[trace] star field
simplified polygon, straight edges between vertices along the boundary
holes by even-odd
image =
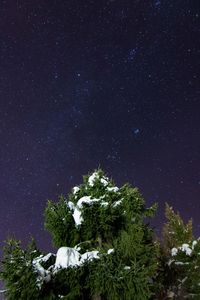
[[[185,219],[193,217],[196,231],[199,235],[200,225],[199,217],[200,207],[200,111],[199,66],[200,48],[199,3],[184,0],[120,1],[116,0],[104,1],[81,0],[16,1],[2,0],[0,6],[0,158],[1,175],[0,180],[0,235],[1,247],[8,234],[13,234],[25,243],[30,239],[30,235],[34,236],[42,249],[48,251],[51,247],[51,240],[43,227],[43,212],[48,199],[57,199],[58,195],[68,193],[73,186],[81,182],[83,176],[99,166],[120,185],[127,181],[139,187],[145,198],[148,205],[155,201],[160,205],[154,224],[159,227],[164,218],[163,213],[165,201],[177,208]]]

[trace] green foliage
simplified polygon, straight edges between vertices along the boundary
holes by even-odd
[[[108,191],[107,187],[112,188],[115,186],[113,181],[104,176],[102,170],[95,171],[98,175],[93,186],[88,183],[89,176],[84,176],[83,184],[79,186],[79,189],[77,193],[71,193],[68,198],[60,197],[59,202],[55,203],[49,200],[45,213],[45,228],[51,233],[53,237],[54,244],[59,247],[64,245],[73,246],[84,241],[91,240],[96,242],[99,238],[106,243],[112,243],[112,241],[118,234],[121,229],[129,226],[130,222],[142,222],[145,216],[153,215],[156,206],[146,209],[144,205],[144,200],[138,190],[127,185],[124,185],[118,192]],[[104,199],[101,201],[91,204],[83,204],[82,213],[84,221],[82,225],[77,227],[74,221],[69,207],[67,204],[69,201],[76,205],[78,200],[84,196],[89,196],[93,199]],[[102,178],[109,183],[105,186],[101,181]],[[118,201],[122,201],[119,205],[115,205]]]
[[[153,217],[157,209],[157,205],[146,208],[144,199],[137,188],[132,188],[128,183],[120,188],[116,187],[114,182],[106,177],[101,169],[92,174],[83,177],[83,183],[79,186],[75,187],[67,197],[60,196],[58,202],[48,201],[47,207],[45,211],[45,227],[52,235],[54,245],[58,247],[68,246],[71,253],[85,254],[89,251],[98,250],[98,257],[86,260],[82,264],[59,267],[56,263],[56,256],[52,254],[42,255],[33,239],[24,251],[21,247],[20,242],[14,239],[8,239],[6,243],[0,276],[5,281],[6,289],[6,299],[11,300],[17,299],[72,300],[131,300],[200,299],[200,240],[195,240],[192,231],[192,220],[185,224],[178,213],[174,212],[170,206],[166,204],[166,214],[167,222],[164,226],[162,244],[154,240],[153,231],[147,223],[147,218]]]
[[[72,247],[74,246],[78,243],[79,239],[79,231],[74,225],[74,221],[71,213],[69,209],[66,204],[66,199],[62,196],[60,196],[58,204],[52,201],[48,201],[47,206],[45,212],[45,227],[52,235],[53,242],[56,247],[60,247],[64,245],[69,245],[67,246]]]
[[[184,243],[191,242],[193,238],[192,227],[192,220],[189,220],[187,224],[184,224],[183,220],[181,218],[179,213],[175,213],[172,207],[171,207],[167,204],[166,203],[165,215],[168,222],[164,225],[163,230],[164,243],[167,249],[171,249],[173,247],[179,246]]]
[[[69,268],[60,270],[54,277],[53,280],[53,290],[57,292],[58,296],[59,294],[64,295],[64,299],[71,299],[69,300],[78,299],[89,299],[89,292],[88,288],[86,284],[86,278],[87,280],[86,273],[87,275],[89,271],[87,265],[87,264],[83,266],[78,268]]]
[[[33,242],[25,251],[21,248],[20,243],[14,240],[8,241],[4,253],[2,277],[6,283],[7,291],[7,299],[60,299],[89,299],[114,300],[118,299],[131,300],[141,300],[156,299],[156,294],[159,287],[157,283],[159,277],[158,268],[159,246],[153,239],[153,231],[147,223],[146,219],[155,215],[156,205],[146,208],[144,199],[137,188],[133,188],[127,184],[120,188],[116,187],[113,181],[105,176],[102,170],[98,169],[92,174],[83,177],[83,183],[79,186],[74,188],[67,197],[61,196],[57,202],[49,201],[45,212],[45,228],[51,233],[54,245],[58,247],[76,247],[81,255],[87,251],[99,250],[98,258],[89,259],[80,265],[59,268],[56,264],[54,255],[42,255],[36,248]]]
[[[195,240],[193,236],[192,229],[192,219],[185,225],[179,214],[174,212],[172,208],[166,205],[166,217],[168,222],[164,225],[163,232],[163,256],[164,258],[163,263],[165,275],[164,282],[165,290],[171,291],[174,295],[174,299],[181,299],[185,298],[190,299],[200,299],[200,255],[199,257],[200,249],[200,240]]]
[[[193,241],[190,246],[192,250],[192,252],[191,256],[187,257],[188,264],[185,265],[185,271],[187,278],[185,281],[184,286],[185,284],[185,289],[188,291],[189,295],[196,295],[192,298],[196,300],[200,299],[200,252],[200,240],[196,240],[198,241]],[[186,262],[186,260],[184,257],[183,262]]]
[[[7,292],[6,299],[11,300],[22,299],[20,300],[31,299],[38,299],[38,292],[35,286],[36,279],[36,275],[33,271],[31,262],[33,258],[38,256],[39,252],[35,246],[35,242],[33,241],[29,244],[26,251],[22,250],[21,245],[20,247],[20,242],[14,239],[8,239],[5,247],[4,248],[4,254],[3,269],[1,272],[1,278],[5,281]]]
[[[84,176],[82,184],[66,198],[61,197],[58,203],[49,202],[45,214],[45,225],[52,235],[54,242],[57,246],[73,246],[78,243],[82,251],[97,249],[103,254],[100,259],[90,263],[87,270],[86,281],[83,285],[88,287],[91,295],[100,295],[105,299],[149,299],[153,291],[153,280],[158,266],[157,261],[157,246],[152,242],[153,233],[149,227],[144,223],[145,218],[154,215],[156,209],[155,205],[146,209],[144,200],[138,190],[127,184],[119,189],[115,186],[114,182],[106,177],[102,170],[98,170],[92,175]],[[73,212],[70,208],[69,202],[76,206],[82,197],[88,197],[99,200],[92,203],[83,203],[81,210],[82,217],[84,221],[77,226],[72,216]],[[76,280],[71,273],[74,284],[74,289],[80,291],[79,285],[80,279]],[[114,248],[114,254],[110,255],[105,254],[109,248]],[[76,269],[71,271],[75,275],[79,274],[81,268],[79,268],[79,273]]]
[[[109,255],[104,255],[101,260],[97,262],[90,276],[91,288],[94,294],[100,294],[106,299],[149,299],[153,293],[153,278],[157,270],[157,259],[156,261],[157,250],[156,246],[145,237],[146,228],[136,224],[132,224],[128,231],[122,231],[119,236],[114,242],[114,252]]]

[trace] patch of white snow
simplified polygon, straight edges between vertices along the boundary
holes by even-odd
[[[73,189],[73,194],[77,194],[80,190],[81,189],[77,186],[76,185]]]
[[[67,205],[71,211],[74,211],[75,210],[75,206],[73,202],[69,201],[68,200]]]
[[[176,256],[178,252],[178,249],[174,247],[174,248],[171,249],[171,254],[172,256]]]
[[[58,249],[55,265],[55,271],[56,271],[61,268],[76,267],[80,266],[85,263],[84,262],[93,260],[94,259],[99,259],[98,253],[100,252],[98,251],[88,251],[81,255],[78,251],[77,249],[68,247],[62,247]]]
[[[126,270],[130,270],[132,268],[129,266],[125,266],[124,269]]]
[[[192,243],[192,249],[195,249],[193,248],[197,245],[197,241],[195,239]]]
[[[100,252],[98,251],[89,251],[91,252],[87,252],[81,255],[81,259],[80,262],[81,264],[85,262],[86,261],[90,261],[94,259],[99,259],[98,253]]]
[[[182,247],[180,247],[181,250],[187,254],[185,255],[189,255],[189,257],[192,253],[192,250],[189,246],[188,244],[183,244]]]
[[[33,259],[32,264],[35,271],[38,275],[37,280],[37,285],[40,289],[44,281],[47,282],[49,282],[51,279],[50,271],[43,269],[45,268],[41,265],[43,261],[44,262],[48,261],[48,259],[54,254],[50,253],[46,255],[45,256],[41,255],[40,256]]]
[[[88,204],[94,204],[92,203],[97,202],[100,200],[95,198],[91,199],[91,197],[89,196],[85,196],[81,198],[78,200],[76,207],[77,205],[77,208],[81,209],[82,207],[82,205],[83,203]]]
[[[69,208],[73,213],[72,215],[74,219],[76,225],[79,226],[83,221],[82,213],[81,210],[83,206],[83,204],[88,204],[90,205],[94,203],[94,202],[98,202],[101,200],[99,199],[93,198],[93,199],[89,196],[85,196],[81,198],[80,198],[77,203],[76,206],[73,202],[69,201],[68,200],[67,204]]]
[[[75,208],[73,215],[72,215],[74,219],[75,223],[77,226],[81,225],[83,221],[83,216],[82,218],[81,211],[77,208]]]
[[[101,206],[107,207],[109,204],[108,202],[104,201],[102,201],[101,204]]]
[[[104,178],[100,178],[102,179],[100,180],[103,185],[106,186],[108,185],[108,181]]]
[[[66,268],[71,267],[78,266],[80,262],[79,263],[81,255],[80,254],[76,249],[68,247],[62,247],[58,249],[56,258],[55,267],[58,268]]]
[[[122,200],[117,200],[119,201],[114,202],[113,207],[115,207],[121,204],[122,202]]]
[[[109,249],[107,252],[107,254],[110,254],[114,252],[114,249]]]
[[[97,178],[98,180],[99,176],[97,172],[95,172],[88,178],[88,182],[90,186],[94,186],[94,182],[96,181]]]
[[[115,192],[119,191],[119,188],[115,186],[116,187],[107,187],[107,191],[111,192]]]

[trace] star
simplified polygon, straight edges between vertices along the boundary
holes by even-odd
[[[199,12],[196,6],[192,7],[190,1],[139,1],[127,0],[125,5],[123,1],[108,0],[104,4],[99,1],[42,1],[38,10],[35,6],[34,0],[26,1],[16,9],[2,0],[1,24],[2,28],[0,55],[0,135],[1,139],[0,156],[1,173],[0,182],[0,219],[2,223],[0,235],[0,250],[8,232],[19,237],[24,244],[28,238],[28,232],[39,238],[38,243],[49,252],[51,238],[40,231],[47,198],[56,201],[58,192],[68,194],[73,186],[81,183],[82,176],[91,172],[100,165],[110,177],[122,184],[126,182],[137,185],[149,203],[155,198],[160,205],[159,213],[162,214],[163,203],[168,200],[183,212],[184,219],[192,217],[198,223],[199,214],[200,184],[200,154],[199,95],[198,42],[195,36],[199,29],[198,22]],[[156,222],[160,227],[160,220],[157,216]],[[8,221],[4,227],[4,215]]]
[[[134,130],[133,128],[133,132],[135,136],[138,136],[140,133],[140,129],[139,128],[135,128]]]

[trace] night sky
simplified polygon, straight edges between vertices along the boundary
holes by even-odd
[[[57,200],[59,194],[67,195],[73,186],[82,182],[82,176],[100,166],[119,186],[127,182],[138,187],[144,195],[147,205],[151,205],[155,201],[159,203],[159,209],[153,224],[159,227],[164,220],[164,205],[166,201],[180,211],[185,220],[192,217],[195,225],[195,231],[200,235],[200,94],[199,86],[200,30],[200,9],[199,1],[183,0],[109,0],[105,1],[89,0],[20,0],[0,0],[0,7],[0,201],[0,249],[8,234],[13,234],[25,244],[30,239],[30,235],[35,237],[40,248],[45,251],[51,251],[51,237],[44,229],[44,210],[48,199]]]

